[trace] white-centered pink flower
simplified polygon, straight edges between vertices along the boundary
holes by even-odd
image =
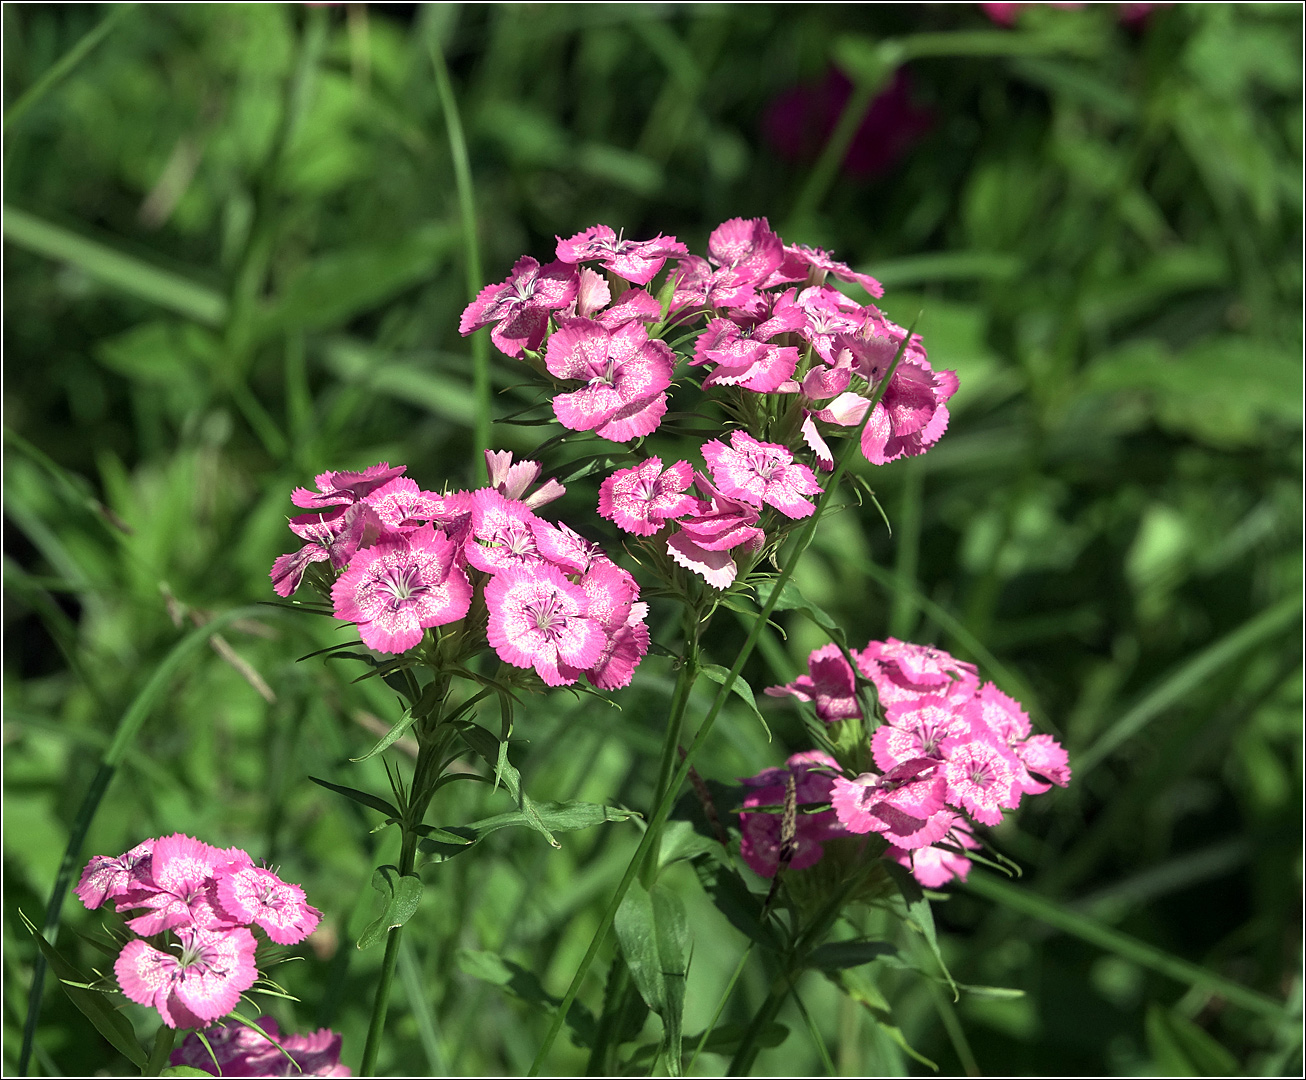
[[[685,461],[678,461],[663,471],[660,458],[652,457],[634,467],[617,471],[603,481],[599,490],[598,513],[624,530],[640,536],[652,536],[670,520],[692,511],[698,500],[686,491],[693,479],[693,468]]]
[[[322,913],[307,903],[303,889],[297,885],[284,882],[271,870],[251,865],[218,876],[217,895],[222,908],[243,924],[259,925],[273,942],[286,945],[304,940],[317,926]]]
[[[556,686],[576,681],[560,670],[560,666],[584,672],[596,663],[604,649],[605,637],[599,623],[586,615],[587,599],[583,589],[567,580],[557,568],[545,563],[532,567],[509,567],[496,574],[484,588],[489,615],[486,638],[502,660],[519,668],[534,668],[546,684]]]
[[[740,499],[756,507],[770,505],[792,520],[810,516],[816,507],[806,496],[818,494],[823,490],[808,467],[794,461],[792,455],[783,445],[760,442],[741,430],[731,433],[731,444],[728,448],[718,440],[710,440],[701,448],[717,488],[727,496]]]
[[[688,248],[673,237],[658,236],[652,240],[640,241],[625,239],[608,226],[600,224],[586,229],[567,240],[557,239],[556,258],[565,263],[597,261],[606,269],[626,280],[639,285],[647,284],[662,268],[668,258],[686,255]]]
[[[791,695],[801,701],[813,703],[818,717],[828,723],[862,716],[862,712],[857,699],[854,672],[837,644],[830,644],[812,652],[809,657],[809,674],[802,675],[789,684],[767,687],[764,692],[770,696]]]
[[[369,493],[405,471],[405,466],[390,467],[385,461],[361,471],[332,471],[319,474],[314,478],[319,491],[312,492],[304,488],[295,488],[291,497],[293,504],[304,508],[317,509],[334,506],[349,506],[360,500]]]
[[[74,892],[88,909],[97,909],[108,899],[122,896],[134,888],[139,888],[150,880],[151,853],[155,841],[151,839],[143,842],[124,854],[116,857],[94,856],[88,863]]]
[[[701,473],[695,473],[695,485],[705,498],[699,499],[693,512],[676,520],[678,529],[667,540],[667,553],[677,564],[698,574],[712,587],[721,590],[728,588],[737,574],[737,566],[729,552],[737,547],[749,554],[760,550],[765,541],[765,533],[757,526],[758,510],[742,500],[722,493]]]
[[[346,566],[359,547],[366,543],[380,531],[381,523],[368,503],[361,501],[348,506],[336,506],[292,518],[289,523],[290,530],[308,542],[297,552],[282,555],[275,560],[270,575],[276,594],[289,598],[299,586],[308,567],[314,563],[329,562],[333,569],[339,570]],[[404,483],[403,477],[389,483]]]
[[[256,947],[254,936],[244,927],[215,930],[179,928],[176,933],[179,944],[177,955],[165,954],[140,938],[126,943],[113,968],[120,987],[130,1000],[156,1008],[169,1028],[202,1028],[235,1009],[242,993],[255,983],[258,974],[254,959]]]
[[[429,524],[409,533],[382,538],[372,547],[359,551],[332,589],[335,617],[357,623],[363,643],[380,652],[400,653],[419,644],[425,629],[459,620],[468,612],[472,595],[471,585],[462,569],[455,565],[456,544]]]
[[[602,437],[621,443],[655,431],[667,408],[667,391],[674,371],[675,357],[664,341],[649,338],[646,328],[638,322],[628,322],[611,331],[592,320],[565,320],[549,340],[545,360],[548,371],[559,379],[583,381],[581,388],[555,396],[553,405],[558,421],[571,430],[593,430]]]

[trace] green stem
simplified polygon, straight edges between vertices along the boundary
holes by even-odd
[[[756,941],[750,940],[722,994],[710,1022],[705,1028],[685,1071],[686,1075],[693,1075],[694,1064],[702,1052],[718,1021],[751,954]]]
[[[414,827],[422,822],[434,792],[434,786],[429,775],[433,769],[438,772],[447,740],[437,735],[421,740],[411,786],[411,801],[404,816],[399,872],[401,876],[410,876],[414,873],[419,836]],[[360,1070],[361,1076],[373,1076],[380,1047],[396,965],[399,955],[403,926],[396,926],[388,931],[385,951],[380,977],[374,997],[371,1017]]]
[[[674,792],[685,782],[697,753],[705,742],[739,675],[752,653],[800,559],[813,540],[818,523],[829,506],[842,478],[860,445],[861,434],[880,400],[913,336],[917,324],[913,321],[882,380],[872,395],[863,421],[851,435],[821,496],[814,512],[807,520],[785,565],[778,575],[734,664],[719,688],[712,704],[667,791]],[[670,812],[672,799],[667,795],[661,800],[635,853],[604,914],[563,1000],[553,1018],[528,1075],[537,1075],[562,1026],[568,1011],[611,927],[617,911]]]
[[[783,971],[776,976],[772,983],[770,993],[753,1017],[730,1064],[726,1076],[744,1076],[748,1074],[761,1048],[757,1040],[764,1029],[773,1022],[790,991],[789,972]]]
[[[686,652],[677,678],[660,761],[653,805],[659,807],[666,798],[674,797],[674,791],[667,791],[676,762],[687,704],[699,671],[698,640],[702,626],[696,610],[688,606],[685,610],[686,630]],[[648,830],[654,833],[641,874],[641,883],[650,888],[656,876],[659,853],[661,827],[655,829],[651,822]]]
[[[445,121],[457,192],[463,239],[468,298],[474,301],[482,286],[483,278],[480,258],[473,186],[466,142],[447,66],[439,43],[432,33],[428,47]],[[491,447],[491,398],[488,341],[485,334],[474,334],[472,340],[474,417],[473,422],[473,475],[480,475],[485,467],[482,451]]]
[[[159,1076],[167,1066],[174,1043],[176,1033],[174,1029],[161,1024],[156,1034],[151,1052],[143,1074],[147,1076]]]

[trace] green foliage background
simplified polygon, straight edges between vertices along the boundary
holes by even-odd
[[[1169,5],[1129,30],[1110,5],[1024,12],[1017,30],[995,29],[974,5],[141,6],[5,4],[4,1072],[15,1067],[35,949],[17,911],[40,920],[78,806],[120,718],[188,626],[214,612],[271,598],[267,569],[288,544],[289,491],[320,471],[397,460],[427,488],[474,481],[472,345],[456,333],[468,289],[453,171],[429,50],[447,56],[470,148],[484,277],[501,281],[520,253],[550,258],[554,240],[601,221],[637,237],[670,232],[698,248],[725,217],[766,215],[787,239],[820,244],[885,281],[887,313],[919,327],[935,367],[960,372],[951,430],[925,458],[864,470],[894,528],[869,504],[826,521],[796,580],[861,642],[888,634],[937,643],[981,665],[1070,748],[1074,784],[1033,800],[992,838],[1026,873],[1005,891],[981,873],[935,907],[957,981],[1025,991],[946,1002],[928,981],[888,969],[874,976],[909,1044],[948,1071],[1004,1074],[1297,1073],[1301,1070],[1301,6]],[[82,859],[175,831],[246,848],[304,885],[327,925],[303,959],[275,973],[299,1001],[267,1004],[288,1030],[335,1026],[356,1066],[380,954],[351,944],[375,912],[370,870],[396,853],[373,815],[308,783],[307,774],[384,792],[381,760],[351,764],[398,715],[392,695],[343,666],[294,658],[340,639],[330,623],[263,610],[188,659],[144,724],[92,824]],[[558,852],[527,831],[504,830],[470,857],[427,868],[424,906],[410,924],[381,1069],[416,1074],[524,1073],[545,1030],[547,995],[561,995],[638,838],[634,824],[617,822],[567,836]],[[647,807],[671,678],[666,659],[650,656],[617,709],[562,693],[534,700],[518,722],[514,757],[534,796]],[[856,81],[875,77],[888,56],[909,59],[912,94],[933,126],[881,175],[862,180],[778,157],[761,132],[766,105],[792,86],[817,86],[833,61]],[[867,1014],[814,974],[798,987],[842,1074],[923,1073]],[[745,945],[682,866],[667,877],[686,901],[694,942],[685,1031],[700,1031]],[[759,697],[774,740],[743,707],[725,717],[699,763],[709,781],[749,775],[806,745],[791,706]],[[50,982],[35,1064],[47,1076],[126,1067]],[[1130,941],[1201,966],[1289,1007],[1256,1011],[1159,973]],[[792,677],[822,637],[796,621],[744,672],[755,689]],[[819,1072],[821,1059],[791,1004],[780,1018],[794,1033],[757,1064],[771,1074]],[[506,808],[502,796],[453,784],[436,813],[451,825]],[[71,931],[100,925],[72,899],[59,946],[87,969],[105,961]],[[744,1022],[766,993],[763,973],[749,969],[723,1021]],[[512,361],[493,365],[496,417],[525,400]],[[593,490],[577,483],[559,511],[593,531]],[[105,19],[109,32],[58,79],[41,80]],[[728,666],[744,631],[718,623],[707,649]],[[495,445],[527,453],[538,429],[495,425]],[[560,1039],[550,1068],[581,1071],[586,1052]],[[597,1008],[599,967],[580,1000]]]

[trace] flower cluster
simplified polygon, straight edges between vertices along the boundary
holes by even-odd
[[[731,404],[746,417],[759,411],[748,395],[777,395],[784,414],[777,428],[796,431],[824,468],[832,468],[832,457],[818,423],[850,428],[860,425],[906,334],[872,304],[860,304],[826,282],[830,278],[860,286],[873,298],[883,295],[881,284],[818,249],[784,242],[763,219],[734,218],[712,231],[704,259],[673,238],[638,241],[623,239],[609,227],[599,224],[557,244],[554,261],[544,266],[529,256],[519,259],[507,281],[486,287],[463,313],[459,330],[465,335],[490,326],[492,341],[506,356],[538,362],[543,347],[543,371],[556,382],[552,408],[561,425],[622,444],[655,431],[667,410],[667,396],[680,359],[661,336],[702,324],[684,360],[687,367],[703,369],[702,388],[725,388],[736,395]],[[918,341],[913,341],[874,409],[861,440],[866,459],[879,464],[922,452],[938,440],[948,422],[947,402],[958,386],[952,372],[934,373]],[[663,287],[654,290],[650,283],[674,259]]]
[[[126,943],[114,965],[117,982],[128,999],[157,1009],[165,1024],[173,1028],[202,1028],[230,1012],[259,975],[255,962],[256,940],[250,928],[257,925],[272,942],[287,945],[301,942],[318,924],[321,912],[309,905],[300,886],[283,882],[274,871],[255,865],[249,855],[240,849],[219,849],[181,834],[145,841],[119,857],[95,856],[89,861],[75,891],[86,907],[93,910],[112,899],[118,912],[142,911],[127,921],[127,927],[139,936]],[[146,938],[169,947],[165,952]]]
[[[444,494],[423,490],[399,468],[382,463],[358,473],[330,472],[316,477],[317,492],[296,488],[291,501],[316,511],[290,520],[291,530],[308,541],[300,551],[278,557],[270,574],[277,593],[287,597],[300,585],[310,564],[326,563],[339,574],[328,587],[336,617],[356,624],[363,642],[381,653],[400,653],[421,644],[426,630],[462,621],[479,601],[477,641],[486,641],[506,663],[534,671],[550,686],[573,684],[583,675],[594,685],[607,690],[627,685],[648,647],[647,614],[634,578],[573,530],[540,517],[534,510],[564,494],[564,486],[551,479],[527,496],[543,468],[534,461],[513,462],[511,453],[486,451],[489,487]]]
[[[310,1035],[281,1035],[276,1020],[270,1017],[260,1017],[255,1022],[258,1028],[234,1021],[211,1027],[205,1034],[206,1046],[195,1033],[190,1035],[171,1054],[170,1065],[195,1068],[216,1076],[233,1077],[277,1077],[310,1076],[346,1077],[353,1075],[347,1067],[340,1064],[341,1036],[325,1028]]]
[[[877,769],[850,778],[835,771],[828,778],[830,803],[843,834],[878,834],[891,844],[885,856],[912,868],[921,883],[934,887],[956,876],[964,878],[970,864],[960,851],[977,846],[970,824],[998,825],[1005,810],[1017,807],[1023,795],[1046,792],[1053,783],[1065,787],[1071,778],[1065,751],[1051,736],[1031,734],[1030,719],[1019,704],[991,683],[980,684],[976,668],[932,647],[889,639],[850,653],[857,671],[835,644],[812,652],[807,674],[786,685],[767,688],[771,696],[790,695],[812,704],[819,718],[831,724],[864,717],[857,693],[857,675],[873,684],[886,721],[872,732],[869,749]],[[815,843],[829,835],[829,824],[821,823],[821,836],[809,825]],[[798,755],[807,763],[817,760],[810,755]],[[813,785],[811,801],[820,801]]]

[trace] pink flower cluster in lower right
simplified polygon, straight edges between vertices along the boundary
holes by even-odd
[[[876,768],[849,778],[827,754],[815,752],[793,755],[786,767],[794,774],[799,805],[832,807],[798,814],[792,867],[799,870],[820,860],[824,841],[841,835],[878,833],[891,844],[885,856],[908,866],[923,885],[935,888],[956,876],[964,879],[971,865],[962,850],[977,848],[971,824],[995,825],[1028,794],[1045,793],[1053,783],[1065,787],[1071,778],[1065,750],[1049,735],[1032,735],[1029,717],[1017,702],[990,683],[980,684],[975,666],[958,660],[942,650],[889,639],[850,653],[859,673],[874,685],[885,720],[871,735],[870,750]],[[819,718],[831,724],[862,717],[854,670],[837,645],[829,645],[810,654],[809,673],[788,684],[766,689],[771,696],[791,695],[813,705]],[[748,812],[750,807],[773,806],[784,797],[784,770],[769,770],[746,782],[755,789],[744,799],[742,855],[753,869],[768,877],[778,866],[780,819],[774,812]]]

